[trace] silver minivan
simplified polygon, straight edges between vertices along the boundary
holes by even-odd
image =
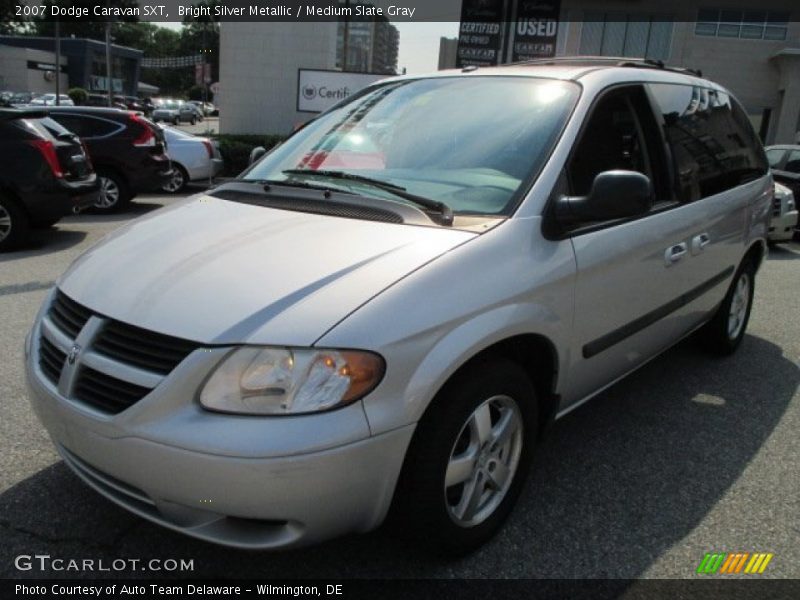
[[[387,79],[372,85],[325,112],[250,166],[238,179],[129,223],[79,257],[48,295],[25,344],[26,368],[33,406],[64,460],[90,487],[138,515],[191,536],[240,548],[271,549],[297,546],[378,527],[388,517],[430,545],[460,553],[477,547],[497,532],[517,500],[543,428],[695,331],[712,351],[727,355],[738,348],[748,323],[757,269],[764,258],[773,186],[765,155],[742,108],[728,91],[692,72],[631,59],[550,60]]]

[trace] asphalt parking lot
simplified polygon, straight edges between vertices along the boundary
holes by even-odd
[[[0,577],[81,576],[74,573],[19,572],[14,566],[15,555],[42,554],[66,558],[194,559],[194,572],[172,576],[288,578],[300,577],[451,578],[692,578],[705,552],[771,552],[776,554],[764,576],[800,578],[800,391],[800,297],[800,243],[774,248],[757,279],[756,298],[748,334],[737,355],[726,359],[711,359],[689,339],[557,423],[541,447],[529,485],[506,527],[494,541],[473,555],[456,560],[433,557],[383,531],[339,540],[308,549],[281,553],[242,552],[218,547],[176,534],[125,512],[84,485],[62,464],[29,407],[24,388],[22,358],[24,337],[46,292],[74,258],[108,232],[139,216],[174,201],[173,197],[145,196],[136,199],[129,214],[110,216],[83,215],[68,218],[52,229],[38,232],[31,248],[0,256],[0,400],[0,538]],[[129,571],[96,576],[154,576]]]

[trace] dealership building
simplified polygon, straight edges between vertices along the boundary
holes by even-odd
[[[55,39],[50,37],[10,36],[0,36],[0,60],[4,61],[0,74],[15,73],[13,81],[9,79],[4,89],[33,92],[55,92],[55,81],[45,89],[41,85],[36,74],[27,74],[31,84],[26,86],[19,74],[23,65],[29,67],[34,64],[55,65]],[[62,71],[66,68],[66,82],[61,81],[61,88],[65,93],[68,88],[79,87],[92,92],[105,92],[108,88],[106,70],[105,43],[96,40],[79,38],[62,38],[60,45],[62,61]],[[111,44],[111,88],[113,92],[124,95],[137,95],[143,51]],[[32,58],[32,52],[38,52],[41,59]],[[25,55],[21,54],[20,50],[25,51]]]
[[[484,6],[493,4],[546,12],[540,28],[542,40],[530,35],[523,41],[514,32],[521,20],[518,14],[510,16],[511,22],[503,26],[508,36],[498,41],[489,36],[469,34],[472,41],[486,40],[497,47],[487,54],[494,56],[493,62],[508,62],[528,57],[595,55],[649,58],[701,70],[703,75],[729,88],[739,98],[763,140],[768,144],[794,142],[800,123],[800,6],[785,0],[762,0],[757,10],[743,9],[737,0],[712,0],[707,6],[704,0],[673,0],[667,4],[660,0],[549,0],[507,3],[503,0],[463,0]],[[341,23],[221,23],[221,130],[233,133],[283,133],[314,115],[297,109],[301,102],[300,69],[333,70],[341,69]],[[487,55],[485,50],[443,38],[439,60],[440,69],[464,63],[463,56]]]

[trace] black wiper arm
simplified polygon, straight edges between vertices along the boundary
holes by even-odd
[[[289,178],[285,180],[242,180],[246,182],[258,184],[264,186],[265,191],[269,191],[269,187],[273,185],[278,186],[292,187],[324,191],[334,191],[346,194],[353,194],[350,192],[336,188],[332,189],[323,185],[316,185],[309,183]]]
[[[443,225],[452,226],[454,216],[451,208],[445,203],[407,192],[405,188],[395,184],[381,180],[342,171],[331,170],[289,169],[281,172],[287,175],[294,175],[317,176],[358,182],[368,184],[393,194],[398,197],[440,214],[439,222]]]

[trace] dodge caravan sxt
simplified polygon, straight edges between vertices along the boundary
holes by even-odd
[[[77,260],[49,294],[27,340],[26,359],[32,404],[65,461],[85,482],[115,502],[149,520],[199,538],[242,548],[286,548],[376,527],[388,516],[443,548],[461,552],[478,546],[499,529],[519,495],[538,439],[544,427],[697,329],[713,351],[730,354],[740,345],[749,317],[756,273],[764,255],[773,183],[760,145],[743,110],[729,92],[696,74],[639,61],[576,59],[387,79],[372,85],[316,118],[245,171],[237,180],[127,224]]]

